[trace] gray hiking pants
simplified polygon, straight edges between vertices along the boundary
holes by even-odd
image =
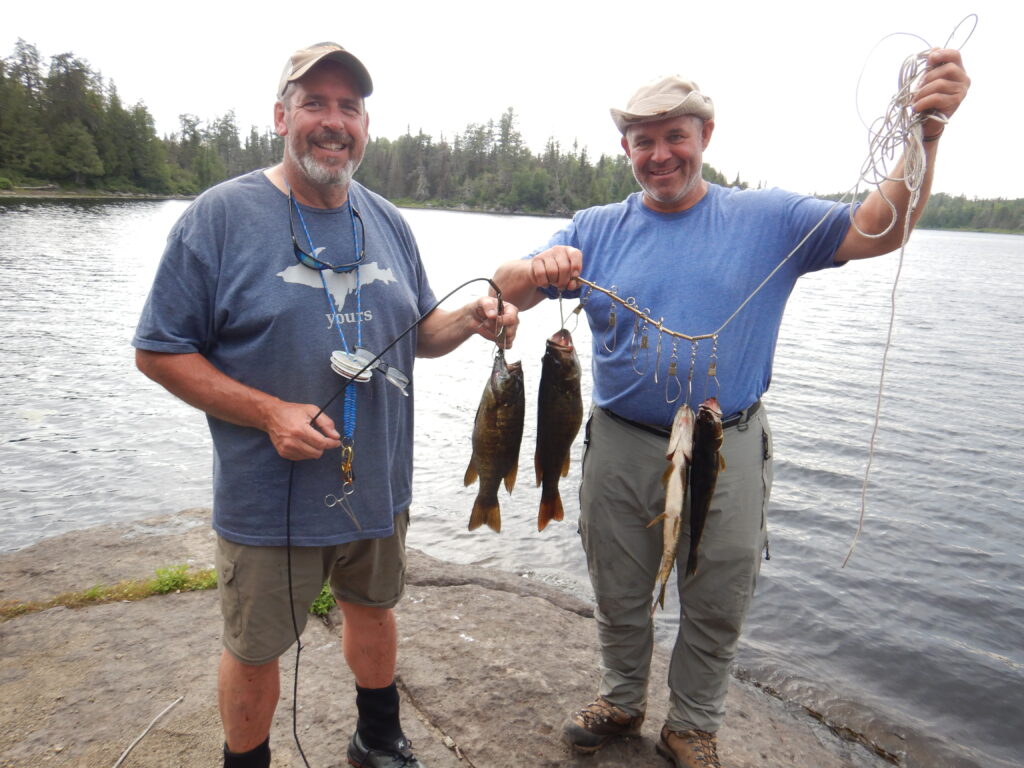
[[[600,695],[633,716],[645,712],[653,639],[652,603],[663,546],[663,525],[646,525],[664,511],[665,492],[661,479],[666,466],[666,439],[622,422],[595,407],[587,424],[587,442],[582,469],[580,531],[596,602],[595,615],[602,655]],[[772,482],[771,433],[763,406],[744,422],[726,429],[722,452],[727,467],[719,473],[716,489],[701,540],[697,573],[684,578],[689,542],[689,509],[684,509],[675,569],[682,613],[669,671],[670,704],[666,724],[675,730],[717,731],[723,719],[730,667],[755,586],[766,541],[766,510]]]

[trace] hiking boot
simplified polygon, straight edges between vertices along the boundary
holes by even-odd
[[[664,726],[661,732],[661,737],[656,746],[657,752],[671,762],[677,768],[722,768],[717,751],[717,738],[715,734],[698,730],[674,731]]]
[[[573,750],[583,753],[592,753],[597,751],[613,738],[635,736],[639,735],[645,715],[632,716],[600,697],[592,703],[573,713],[563,727],[564,738]]]

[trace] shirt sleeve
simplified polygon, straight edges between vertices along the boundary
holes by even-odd
[[[187,245],[188,218],[182,218],[169,237],[149,295],[143,309],[132,343],[137,349],[174,354],[205,353],[211,344],[213,319],[213,297],[215,293],[216,277],[212,264]]]
[[[787,205],[791,242],[801,243],[797,256],[802,266],[801,272],[810,272],[836,266],[834,258],[851,225],[851,217],[861,203],[850,204],[791,194]]]

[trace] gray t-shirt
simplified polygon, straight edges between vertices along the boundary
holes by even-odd
[[[348,205],[329,210],[301,207],[301,216],[260,170],[215,186],[198,197],[173,227],[132,344],[139,349],[167,353],[200,353],[227,376],[287,401],[324,405],[345,381],[330,366],[331,352],[360,345],[376,355],[435,304],[413,235],[395,206],[353,181],[348,197],[360,217],[354,218]],[[289,462],[278,455],[265,432],[207,417],[213,441],[214,529],[226,539],[249,545],[285,545],[285,509],[291,508],[291,544],[298,546],[320,546],[391,535],[394,515],[409,507],[411,499],[413,433],[412,385],[407,398],[377,371],[369,381],[351,384],[356,393],[355,419],[347,425],[354,435],[354,493],[347,497],[361,530],[341,507],[326,504],[329,495],[341,496],[341,450],[328,451],[321,459],[296,462],[289,490]],[[334,265],[352,262],[355,252],[354,233],[365,246],[366,257],[359,269],[345,273],[319,272],[297,262],[289,230],[289,213],[299,244]],[[413,329],[382,358],[411,378],[418,333]],[[346,433],[343,394],[326,409],[341,433]]]

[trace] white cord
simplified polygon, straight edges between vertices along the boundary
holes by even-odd
[[[176,705],[183,701],[184,696],[181,696],[157,715],[149,725],[129,746],[121,755],[112,768],[119,768],[128,755],[134,748],[148,733],[159,720]]]

